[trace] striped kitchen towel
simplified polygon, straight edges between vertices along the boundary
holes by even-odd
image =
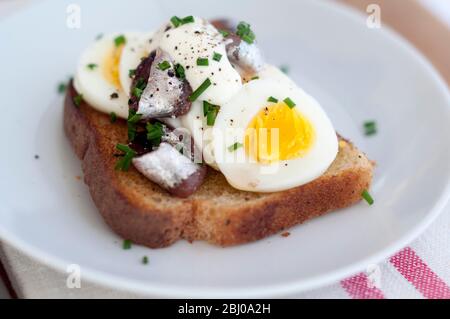
[[[415,298],[422,299],[450,299],[450,203],[445,210],[425,233],[408,246],[378,265],[368,265],[366,271],[356,274],[333,285],[297,295],[301,298],[338,298],[371,299]]]

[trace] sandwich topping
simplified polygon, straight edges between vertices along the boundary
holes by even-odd
[[[156,51],[152,52],[149,58],[145,59],[137,69],[131,92],[133,97],[130,101],[130,106],[139,114],[141,114],[143,119],[150,119],[175,116],[176,117],[186,114],[191,107],[191,103],[187,98],[192,94],[192,90],[188,82],[176,75],[175,66],[170,56],[158,48]]]
[[[171,145],[164,142],[159,145],[157,149],[141,156],[133,159],[133,166],[145,176],[166,190],[173,195],[180,197],[186,197],[193,193],[201,184],[206,173],[206,166],[202,165],[196,164],[188,157],[184,156]]]
[[[257,37],[249,24],[244,22],[234,25],[225,20],[208,21],[195,16],[181,17],[174,16],[156,32],[130,33],[106,35],[99,39],[83,53],[73,84],[78,96],[82,96],[85,103],[111,116],[112,124],[119,118],[127,120],[128,141],[123,141],[118,148],[122,153],[117,167],[124,172],[133,166],[146,177],[174,196],[188,197],[202,185],[208,166],[220,171],[231,185],[240,190],[260,192],[280,191],[307,183],[323,174],[336,157],[339,146],[333,126],[317,101],[302,90],[285,74],[278,69],[265,63],[257,43]]]

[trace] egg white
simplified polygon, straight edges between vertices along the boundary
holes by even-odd
[[[113,51],[115,46],[114,39],[121,34],[108,34],[95,42],[84,51],[80,58],[76,74],[74,78],[74,85],[76,90],[83,95],[83,99],[94,108],[105,113],[109,113],[114,112],[118,117],[127,118],[128,114],[128,96],[121,86],[117,87],[106,79],[103,72],[105,57]],[[139,34],[129,32],[124,34],[126,38],[134,38]],[[90,70],[87,66],[90,64],[97,64],[96,68]],[[113,93],[117,94],[119,98],[110,98]]]

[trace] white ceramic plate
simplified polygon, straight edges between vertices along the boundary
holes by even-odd
[[[383,26],[380,30],[367,28],[363,16],[330,2],[313,1],[199,1],[96,1],[78,0],[81,10],[81,29],[68,29],[65,23],[68,0],[42,2],[0,23],[0,100],[2,104],[0,179],[0,232],[1,238],[42,261],[63,271],[72,263],[81,265],[82,278],[152,296],[193,297],[268,297],[283,296],[329,283],[358,271],[400,249],[425,229],[441,210],[449,195],[450,155],[450,98],[446,87],[429,63],[410,46]],[[329,113],[339,132],[354,141],[378,163],[372,193],[377,203],[371,207],[363,202],[353,207],[319,218],[290,230],[291,236],[284,238],[278,235],[250,244],[224,249],[199,242],[192,244],[180,242],[167,249],[154,250],[138,247],[125,251],[121,249],[121,240],[111,232],[103,222],[91,200],[86,186],[74,177],[81,174],[80,165],[62,132],[62,98],[56,94],[56,84],[74,72],[80,51],[100,32],[128,30],[151,30],[175,14],[183,16],[191,13],[207,17],[232,17],[252,22],[267,60],[275,64],[288,64],[292,74],[299,84],[316,96]],[[361,126],[366,119],[376,119],[380,133],[370,139],[363,136]],[[140,262],[143,255],[149,255],[150,264],[144,267]]]

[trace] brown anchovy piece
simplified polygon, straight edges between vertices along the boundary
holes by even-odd
[[[138,83],[141,82],[147,83],[149,78],[150,72],[151,67],[155,58],[156,52],[157,51],[153,51],[147,58],[142,59],[141,63],[137,67],[135,73],[130,90],[131,94],[130,98],[128,102],[130,108],[136,111],[138,110],[139,101],[139,97],[133,94],[133,90],[137,87]]]
[[[133,141],[129,146],[138,154],[133,160],[134,167],[145,176],[162,187],[175,196],[182,197],[186,197],[194,193],[203,182],[207,169],[206,165],[202,164],[202,152],[195,145],[193,138],[187,130],[183,129],[174,129],[160,122],[152,121],[152,125],[161,125],[162,130],[161,143],[157,146],[153,145],[147,138],[145,130],[140,130]]]
[[[218,18],[220,19],[215,19],[210,21],[211,24],[218,30],[222,31],[233,32],[233,23],[228,19],[222,18]]]
[[[142,115],[142,119],[150,119],[173,116],[177,117],[185,114],[190,110],[191,102],[187,99],[192,93],[192,89],[189,84],[185,79],[182,80],[176,77],[173,63],[170,56],[166,53],[158,49],[150,54],[150,56],[141,62],[136,71],[131,90],[132,96],[129,102],[130,107]],[[161,69],[160,65],[167,62],[171,65],[168,69]],[[136,96],[135,91],[135,87],[142,91],[140,96]]]
[[[250,44],[242,40],[240,37],[233,33],[229,33],[231,34],[227,37],[228,43],[227,41],[226,47],[227,55],[231,63],[237,66],[242,70],[244,74],[252,74],[256,73],[262,69],[263,65],[263,59],[260,50],[256,44]]]
[[[244,41],[234,32],[235,28],[230,20],[224,19],[211,20],[211,24],[219,30],[223,30],[229,32],[229,34],[226,38],[227,43],[226,45],[227,55],[231,63],[240,68],[241,74],[244,78],[250,75],[252,75],[260,71],[263,66],[263,59],[260,51],[257,45],[248,43]]]
[[[171,194],[175,196],[184,198],[190,196],[199,188],[203,181],[207,170],[206,166],[194,163],[190,159],[183,155],[170,144],[162,142],[157,149],[153,151],[133,159],[133,166],[145,176],[166,190]]]

